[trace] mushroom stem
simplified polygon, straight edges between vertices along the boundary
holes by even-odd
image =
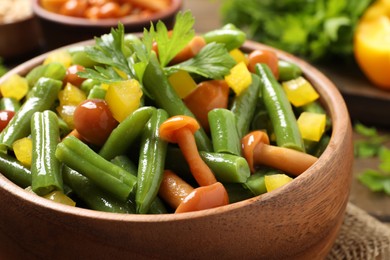
[[[190,129],[184,128],[174,134],[177,138],[177,142],[186,160],[189,165],[191,172],[197,182],[201,186],[205,186],[210,185],[217,182],[214,175],[206,163],[202,159],[199,154],[196,144],[194,136]]]
[[[159,196],[167,202],[171,207],[175,209],[175,213],[195,211],[217,207],[229,204],[228,195],[223,185],[219,182],[206,186],[202,186],[195,189],[193,188],[173,172],[165,169],[162,182],[159,191]]]
[[[318,160],[318,158],[309,154],[291,149],[270,145],[269,144],[268,137],[263,131],[253,131],[245,136],[242,140],[243,152],[244,156],[250,165],[252,173],[254,170],[254,165],[266,165],[286,172],[292,175],[297,176],[306,170]]]
[[[181,115],[177,115],[169,118],[161,124],[159,130],[161,138],[169,142],[176,143],[178,144],[183,154],[185,159],[189,165],[192,174],[197,182],[200,186],[204,186],[212,184],[217,182],[217,181],[213,173],[206,163],[203,161],[199,154],[195,139],[194,134],[200,127],[198,123],[195,118],[189,116]]]

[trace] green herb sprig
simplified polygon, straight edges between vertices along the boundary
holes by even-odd
[[[168,66],[169,62],[188,44],[195,34],[193,27],[194,23],[194,17],[190,11],[180,12],[176,15],[175,25],[170,33],[162,21],[158,21],[155,27],[152,22],[149,29],[144,28],[142,40],[131,43],[131,46],[125,46],[125,34],[124,27],[120,22],[117,29],[113,28],[110,33],[100,37],[95,37],[95,45],[87,47],[86,52],[89,58],[102,65],[92,68],[88,68],[83,72],[79,72],[78,75],[84,78],[91,78],[106,83],[115,82],[124,80],[124,75],[129,78],[134,78],[138,80],[142,83],[143,73],[149,61],[153,43],[156,42],[158,47],[158,56],[161,67],[164,68],[164,72],[168,75],[178,70],[185,70],[190,73],[199,75],[202,77],[212,79],[221,79],[225,75],[229,73],[230,69],[234,66],[235,62],[223,44],[211,43],[207,45],[194,57],[188,60],[173,66]]]
[[[360,123],[356,123],[354,126],[355,133],[356,132],[365,138],[354,142],[355,157],[359,158],[378,157],[379,161],[378,168],[376,169],[366,169],[357,177],[360,182],[374,192],[383,192],[390,196],[390,149],[385,146],[386,142],[390,140],[389,136],[385,135],[380,135],[375,127],[368,127]]]

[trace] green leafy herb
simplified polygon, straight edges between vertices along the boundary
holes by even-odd
[[[191,13],[188,11],[183,13],[181,12],[177,13],[175,24],[172,31],[171,35],[169,34],[167,29],[165,25],[162,21],[159,21],[156,26],[156,32],[152,25],[150,33],[154,37],[157,43],[159,60],[162,67],[164,67],[186,46],[195,35],[193,28],[194,22],[194,18]]]
[[[134,71],[130,68],[128,60],[124,53],[124,26],[120,22],[117,29],[112,28],[110,34],[105,34],[100,37],[95,37],[95,45],[86,47],[86,52],[89,58],[105,66],[95,66],[96,70],[88,69],[84,72],[79,73],[80,76],[86,78],[91,78],[99,80],[102,82],[114,82],[123,80],[123,72],[130,78],[135,78]]]
[[[232,23],[243,29],[248,33],[248,37],[261,42],[307,58],[311,60],[316,60],[328,58],[335,56],[351,56],[353,51],[353,33],[358,20],[365,10],[374,0],[265,0],[261,1],[257,0],[224,0],[222,7],[222,18],[225,23]]]
[[[191,73],[197,74],[206,78],[217,79],[222,79],[224,75],[228,74],[231,68],[235,65],[235,61],[229,54],[225,48],[223,44],[215,43],[210,43],[205,46],[195,57],[183,62],[173,66],[165,68],[168,74],[169,74],[180,69],[181,70],[185,70]]]
[[[379,135],[375,127],[368,127],[360,123],[355,123],[354,128],[355,132],[361,135],[363,138],[354,142],[354,151],[355,157],[360,158],[374,157],[379,155],[379,150],[383,147],[384,143],[390,140],[389,136],[385,135]]]
[[[354,126],[354,131],[364,137],[363,139],[354,142],[355,157],[360,158],[374,157],[378,157],[379,160],[378,169],[368,169],[364,171],[358,176],[358,180],[367,187],[371,190],[375,192],[384,192],[390,196],[390,149],[386,148],[385,143],[390,140],[387,135],[380,135],[375,127],[368,127],[360,123],[356,123]]]
[[[379,156],[380,162],[377,170],[373,169],[368,169],[358,176],[358,180],[367,187],[371,190],[375,192],[384,192],[390,196],[390,149],[382,147],[379,152]]]

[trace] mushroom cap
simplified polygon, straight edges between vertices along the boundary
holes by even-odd
[[[254,151],[257,146],[258,145],[263,143],[264,144],[270,144],[269,138],[267,134],[263,131],[257,130],[258,131],[253,131],[244,136],[241,141],[242,147],[242,153],[244,157],[247,161],[252,173],[255,172],[254,165]]]
[[[204,186],[199,187],[193,190],[181,203],[176,209],[175,213],[181,213],[185,212],[196,211],[213,208],[229,204],[229,200],[227,192],[224,186],[219,182],[210,185]]]
[[[182,115],[178,115],[169,118],[161,124],[159,129],[160,137],[161,138],[169,142],[173,143],[177,143],[176,132],[179,131],[184,128],[189,129],[192,133],[193,135],[200,127],[200,126],[196,119],[190,116]]]

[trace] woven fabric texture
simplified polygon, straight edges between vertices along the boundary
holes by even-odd
[[[371,216],[364,211],[353,204],[349,203],[347,207],[344,222],[341,228],[340,233],[331,251],[326,260],[369,260],[373,259],[378,260],[390,260],[390,228],[381,222]]]

